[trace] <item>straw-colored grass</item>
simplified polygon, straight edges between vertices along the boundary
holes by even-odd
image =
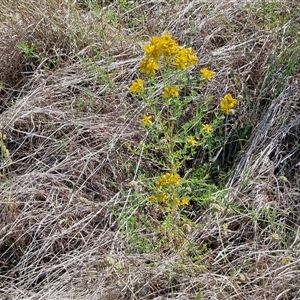
[[[253,300],[274,299],[300,299],[300,248],[299,244],[300,208],[300,129],[299,48],[299,4],[297,0],[269,1],[71,1],[64,0],[17,1],[0,2],[0,83],[0,123],[6,138],[3,142],[10,153],[11,162],[0,155],[0,299],[11,299],[219,299]],[[240,115],[230,116],[227,126],[240,126],[243,139],[233,134],[227,136],[218,158],[226,183],[225,190],[220,190],[204,208],[190,208],[189,214],[196,225],[186,236],[196,247],[184,259],[180,253],[163,249],[140,252],[131,246],[135,236],[130,227],[128,214],[147,215],[149,208],[132,201],[136,192],[143,196],[144,188],[132,184],[137,181],[140,167],[155,174],[155,167],[129,151],[128,145],[137,146],[146,136],[139,120],[145,106],[128,92],[128,87],[137,76],[139,63],[143,55],[143,45],[151,37],[168,31],[182,45],[189,45],[196,51],[200,67],[208,66],[216,72],[215,79],[207,84],[204,94],[214,96],[216,108],[221,97],[228,92],[240,97]],[[191,70],[192,76],[200,71],[198,67]]]

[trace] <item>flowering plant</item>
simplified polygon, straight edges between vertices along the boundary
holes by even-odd
[[[201,90],[207,82],[213,80],[216,73],[206,67],[200,69],[199,75],[193,80],[189,74],[189,68],[197,66],[198,61],[195,51],[191,48],[181,47],[172,37],[168,32],[159,37],[153,37],[144,47],[145,55],[139,65],[142,79],[137,78],[128,89],[145,103],[146,113],[141,117],[140,122],[148,133],[147,143],[141,143],[141,150],[144,158],[152,162],[160,170],[160,174],[152,176],[152,184],[147,184],[149,195],[148,199],[151,204],[156,206],[166,213],[166,218],[169,228],[171,223],[176,227],[181,218],[180,209],[193,203],[201,204],[210,199],[210,195],[217,190],[216,185],[210,181],[210,173],[213,168],[213,158],[220,143],[220,138],[217,138],[216,133],[222,125],[224,119],[236,105],[237,101],[230,94],[226,94],[220,102],[220,112],[215,114],[215,118],[208,118],[210,111],[209,107],[212,97],[201,98]],[[192,165],[196,158],[199,151],[206,153],[207,161],[196,167]],[[193,116],[187,116],[186,111],[191,106],[195,107]],[[198,88],[188,94],[184,87],[187,85]],[[156,90],[159,85],[161,91]],[[153,94],[160,94],[154,98]],[[187,169],[188,165],[193,168]]]

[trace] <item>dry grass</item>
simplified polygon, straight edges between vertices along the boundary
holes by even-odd
[[[0,299],[248,299],[300,299],[299,218],[300,207],[299,144],[300,128],[299,109],[299,37],[296,31],[299,24],[299,4],[295,1],[282,0],[277,20],[269,12],[270,6],[263,7],[261,1],[138,1],[131,7],[122,5],[117,1],[101,1],[98,11],[92,10],[82,1],[21,1],[15,4],[11,1],[2,1],[0,5],[0,81],[4,83],[4,88],[0,93],[0,122],[7,137],[6,145],[11,154],[12,164],[1,163],[0,218]],[[224,197],[218,197],[205,209],[195,211],[193,220],[200,227],[188,234],[188,238],[195,243],[195,250],[203,249],[200,258],[183,259],[181,255],[171,252],[136,253],[127,251],[130,246],[122,233],[120,208],[135,212],[141,208],[130,203],[134,191],[129,183],[137,178],[138,167],[148,167],[128,151],[126,144],[137,145],[145,137],[138,121],[144,106],[128,93],[127,87],[136,76],[143,45],[150,37],[167,31],[182,44],[190,44],[197,52],[200,66],[208,66],[217,72],[215,80],[208,85],[204,93],[215,96],[216,102],[227,92],[243,96],[241,114],[235,122],[244,130],[247,143],[240,144],[236,136],[228,136],[220,157],[220,164],[224,169],[233,168],[227,184],[228,194]],[[26,57],[18,47],[22,41],[30,45],[34,42],[36,55]]]

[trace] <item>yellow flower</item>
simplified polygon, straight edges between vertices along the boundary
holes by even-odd
[[[212,131],[212,126],[209,124],[202,124],[202,126],[203,130],[207,133],[211,133]]]
[[[149,201],[153,204],[157,202],[158,198],[157,200],[157,197],[152,195],[152,196],[149,197]]]
[[[231,94],[229,93],[228,93],[221,99],[220,103],[220,107],[221,111],[225,113],[225,114],[229,114],[230,110],[234,108],[236,106],[237,102],[237,100],[233,98]]]
[[[189,67],[195,65],[197,65],[197,62],[198,60],[192,48],[180,48],[174,60],[173,65],[178,69],[185,70]]]
[[[164,90],[162,97],[165,99],[173,97],[179,97],[179,88],[174,86],[169,86],[171,87],[165,87]]]
[[[201,72],[201,76],[202,78],[210,81],[214,76],[215,74],[216,73],[212,71],[207,68],[203,68],[199,71]]]
[[[161,58],[164,58],[166,63],[172,62],[173,65],[178,69],[184,70],[191,66],[196,65],[198,60],[192,48],[188,48],[180,47],[176,41],[171,37],[170,33],[166,33],[159,37],[157,36],[152,37],[149,43],[146,43],[144,46],[145,57],[140,64],[140,72],[152,75],[157,71],[159,66],[158,64]]]
[[[152,116],[144,115],[142,119],[141,120],[141,121],[144,126],[148,126],[152,124],[152,120],[151,122]]]
[[[158,180],[156,184],[157,189],[158,188],[161,188],[165,186],[176,185],[180,185],[181,183],[181,179],[179,175],[177,174],[165,173],[167,174],[162,175]]]
[[[159,61],[161,57],[162,56],[168,60],[178,52],[179,47],[177,43],[171,36],[169,33],[166,33],[160,37],[155,36],[151,38],[151,39],[150,43],[145,44],[144,49],[146,56],[146,58],[152,59],[155,61]]]
[[[155,74],[155,73],[158,69],[158,64],[155,60],[146,57],[146,58],[141,61],[140,66],[140,71],[141,73],[145,73],[151,75]]]
[[[197,143],[197,142],[194,137],[191,137],[186,140],[188,144],[193,145],[191,146],[195,146]]]
[[[193,66],[197,65],[198,61],[198,59],[196,55],[195,54],[194,50],[191,48],[185,48],[185,53],[187,57],[187,67]]]
[[[179,70],[186,70],[186,62],[184,57],[180,55],[178,55],[175,59],[173,63],[175,67]]]
[[[156,50],[154,45],[150,43],[146,43],[144,46],[144,51],[146,55],[146,57],[150,57],[149,58],[151,57],[156,60],[157,60],[160,58],[156,56],[158,55],[155,54]]]
[[[181,204],[182,206],[190,204],[189,203],[189,201],[187,197],[183,197],[181,200]]]
[[[157,198],[160,202],[165,203],[168,197],[165,193],[160,193],[162,194],[158,194]]]
[[[174,206],[180,206],[181,203],[179,199],[173,199],[172,204]]]
[[[167,34],[162,35],[160,39],[161,52],[164,57],[167,58],[174,56],[178,51],[179,50],[179,46],[175,40],[173,39],[169,33],[165,33]]]
[[[144,87],[143,86],[144,81],[141,79],[137,79],[136,81],[132,82],[131,86],[129,88],[132,93],[138,93],[142,91]]]

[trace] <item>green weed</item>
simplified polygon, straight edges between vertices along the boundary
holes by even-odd
[[[185,253],[190,244],[184,235],[193,227],[189,219],[184,216],[185,207],[204,207],[210,203],[213,195],[223,184],[219,182],[217,186],[214,180],[219,177],[220,170],[217,159],[226,137],[222,128],[224,121],[232,113],[238,102],[231,94],[227,94],[219,101],[219,109],[215,111],[211,110],[212,96],[202,96],[202,90],[208,81],[213,79],[215,72],[203,67],[194,79],[188,74],[188,69],[197,65],[197,58],[192,48],[180,47],[176,41],[167,33],[159,37],[153,37],[149,43],[145,44],[145,56],[140,65],[141,77],[133,81],[129,89],[138,99],[144,102],[145,112],[139,121],[146,132],[147,140],[140,144],[141,153],[137,151],[142,160],[150,161],[156,171],[145,178],[145,174],[139,173],[147,182],[145,188],[150,207],[154,210],[160,212],[160,216],[156,221],[161,235],[160,242],[160,247]],[[188,114],[189,108],[193,108],[193,112]],[[199,164],[195,164],[198,159]]]

